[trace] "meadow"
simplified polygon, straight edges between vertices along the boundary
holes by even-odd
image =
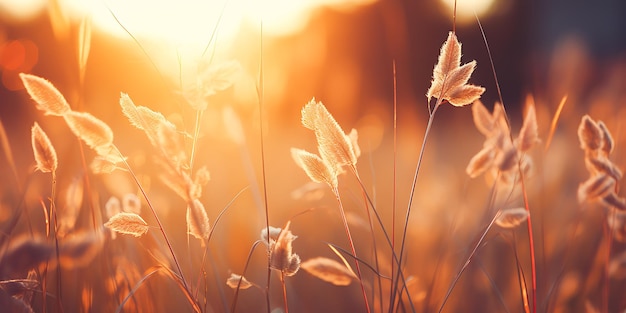
[[[15,91],[31,114],[17,126],[8,113],[0,117],[2,192],[0,223],[0,305],[10,312],[603,312],[626,311],[626,201],[621,191],[624,145],[624,66],[617,64],[600,86],[581,94],[574,83],[562,88],[556,82],[514,104],[502,98],[497,69],[487,48],[482,56],[466,54],[454,20],[449,31],[438,38],[432,72],[415,73],[430,80],[422,98],[404,104],[396,74],[403,64],[388,64],[389,98],[374,108],[347,108],[314,95],[285,109],[266,101],[275,73],[264,61],[262,40],[254,63],[208,53],[195,66],[192,78],[166,91],[176,103],[152,105],[129,90],[117,90],[114,103],[104,103],[85,91],[97,89],[97,77],[87,76],[90,56],[103,46],[92,45],[87,21],[76,24],[75,88],[67,88],[35,71],[16,74],[24,89]],[[491,81],[480,81],[471,76],[477,67],[491,73]],[[555,65],[550,82],[573,79]],[[577,51],[572,49],[563,58],[575,59]]]

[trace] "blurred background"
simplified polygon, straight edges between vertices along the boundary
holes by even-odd
[[[33,164],[29,132],[34,120],[43,125],[60,155],[59,189],[66,189],[84,170],[72,136],[62,121],[38,112],[23,87],[17,73],[30,73],[48,79],[62,92],[74,110],[90,112],[111,126],[115,134],[115,144],[126,154],[169,224],[177,242],[185,243],[184,203],[156,179],[159,167],[150,160],[154,151],[143,134],[131,127],[119,108],[120,92],[128,93],[135,103],[161,112],[181,130],[193,135],[196,115],[185,92],[206,67],[235,59],[242,67],[233,86],[206,99],[208,105],[200,121],[197,163],[208,167],[212,178],[202,197],[211,219],[244,187],[249,187],[221,222],[213,249],[226,252],[215,261],[222,270],[241,270],[249,249],[265,222],[261,208],[263,184],[267,190],[271,221],[278,227],[293,217],[292,232],[301,237],[294,244],[304,258],[330,254],[323,241],[346,243],[340,224],[333,222],[328,232],[320,232],[320,225],[327,225],[328,215],[338,222],[335,201],[329,193],[306,200],[292,194],[309,180],[290,158],[290,146],[315,151],[315,135],[300,125],[300,108],[313,97],[323,102],[345,130],[357,128],[363,156],[359,162],[365,183],[375,195],[389,224],[389,206],[395,196],[404,209],[428,113],[425,95],[442,43],[453,26],[453,2],[449,0],[230,0],[226,1],[168,0],[0,0],[0,117],[13,148],[18,173],[31,173]],[[520,129],[523,104],[530,93],[536,101],[541,135],[547,134],[549,122],[563,96],[568,95],[552,158],[545,160],[544,187],[562,193],[565,200],[544,201],[544,205],[574,206],[577,184],[585,178],[583,171],[570,172],[571,166],[583,168],[581,151],[579,163],[558,162],[577,149],[575,130],[582,111],[604,119],[619,143],[624,140],[622,123],[626,98],[626,1],[616,0],[460,0],[457,7],[456,32],[463,45],[463,63],[477,59],[478,66],[470,82],[487,88],[482,100],[489,109],[499,97],[485,41],[475,17],[480,18],[504,101],[515,129]],[[416,260],[413,271],[429,273],[436,264],[426,252],[437,251],[438,236],[448,232],[436,226],[471,215],[463,209],[482,209],[489,189],[473,187],[463,172],[470,158],[481,148],[482,136],[473,128],[470,108],[453,109],[449,106],[438,112],[415,205],[420,208],[410,235],[424,256],[412,253]],[[93,188],[95,206],[102,206],[108,198],[138,191],[124,172],[106,176],[96,176]],[[221,111],[232,107],[242,123],[247,143],[238,146],[226,134],[227,127]],[[398,106],[398,191],[392,191],[394,88]],[[347,177],[345,194],[356,222],[361,211],[356,183]],[[354,301],[318,303],[320,310],[342,312],[361,304],[356,287]],[[3,181],[3,206],[10,207],[18,201],[12,179]],[[49,185],[31,187],[28,206],[36,207]],[[303,313],[315,296],[299,293],[294,309]],[[470,216],[467,234],[473,234],[485,222]],[[262,63],[263,111],[259,110],[258,78]],[[261,139],[265,148],[265,181],[261,169]],[[563,173],[571,174],[571,181],[545,179]],[[254,311],[254,303],[264,303],[261,298],[243,304],[243,309]],[[295,282],[299,288],[323,282],[301,280]],[[316,209],[305,218],[293,216],[310,208]],[[6,166],[0,172],[5,178],[13,175]],[[87,212],[79,219],[88,224]],[[265,279],[262,271],[252,278]]]

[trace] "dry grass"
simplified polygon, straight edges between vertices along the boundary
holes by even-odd
[[[625,114],[582,112],[564,105],[527,97],[523,119],[507,113],[507,106],[497,101],[490,110],[479,99],[488,89],[469,83],[478,62],[462,63],[461,41],[453,30],[443,42],[433,73],[418,73],[433,78],[420,113],[429,116],[425,129],[418,134],[395,120],[377,150],[368,149],[372,131],[367,126],[342,128],[343,118],[332,114],[341,104],[312,100],[302,106],[299,118],[304,131],[313,131],[315,140],[297,131],[264,133],[263,106],[255,114],[244,114],[225,104],[212,111],[212,102],[246,73],[238,61],[200,63],[196,81],[181,87],[185,108],[171,115],[136,103],[122,91],[115,114],[125,125],[79,110],[47,79],[30,74],[20,74],[31,105],[39,110],[31,131],[32,150],[22,153],[20,144],[10,143],[2,125],[0,136],[5,165],[15,173],[17,186],[6,187],[0,231],[0,306],[14,312],[348,312],[622,312],[626,307],[623,294],[626,289],[626,201],[620,192],[625,138],[621,123]],[[91,45],[89,20],[81,22],[78,49],[79,80],[83,85]],[[32,170],[21,173],[16,170],[14,154],[27,155]],[[218,136],[207,133],[206,113],[223,128]],[[260,72],[256,85],[259,103],[263,103],[263,76]],[[180,122],[190,110],[192,125]],[[315,153],[294,147],[315,146]],[[64,129],[66,138],[48,124]],[[436,115],[447,114],[447,119],[435,120]]]

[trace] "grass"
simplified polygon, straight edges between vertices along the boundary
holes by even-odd
[[[579,113],[563,99],[558,105],[528,96],[521,119],[516,119],[500,95],[500,103],[484,104],[479,99],[484,92],[500,93],[495,65],[491,64],[497,90],[484,89],[471,78],[477,63],[464,55],[454,27],[443,42],[433,73],[420,73],[433,78],[421,108],[428,117],[423,133],[415,134],[397,118],[402,114],[396,99],[396,63],[389,74],[394,90],[387,136],[376,150],[367,148],[368,132],[348,127],[331,113],[341,105],[313,100],[303,105],[299,118],[303,132],[269,132],[263,54],[255,78],[256,118],[221,103],[217,111],[209,101],[231,88],[244,70],[237,61],[202,63],[196,82],[181,91],[192,127],[133,100],[131,94],[121,93],[116,117],[126,125],[108,122],[69,103],[53,82],[32,74],[19,74],[33,105],[38,111],[31,130],[31,146],[10,141],[11,130],[0,128],[5,165],[16,184],[6,185],[0,241],[0,298],[10,311],[65,312],[175,312],[349,312],[615,312],[624,310],[624,248],[626,217],[626,200],[620,196],[622,137],[619,116]],[[88,23],[80,26],[80,90],[84,89],[89,44]],[[218,111],[224,135],[207,135],[205,117]],[[20,172],[15,157],[28,159],[32,170]],[[57,150],[67,141],[81,149]],[[402,136],[410,137],[411,147],[403,144]],[[420,143],[418,154],[408,152]]]

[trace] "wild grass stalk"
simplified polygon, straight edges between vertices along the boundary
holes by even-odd
[[[348,224],[343,206],[339,192],[340,191],[336,188],[332,191],[335,195],[340,210],[340,214],[344,228],[350,247],[352,255],[357,258],[356,250]],[[364,284],[359,262],[358,260],[355,260],[355,266],[357,277],[359,281],[361,289],[364,299],[364,303],[366,311],[369,312],[371,311]]]
[[[531,265],[532,290],[533,308],[532,312],[537,313],[537,276],[536,265],[533,230],[532,223],[532,219],[530,216],[530,210],[528,204],[528,197],[524,179],[524,175],[520,160],[518,164],[518,169],[524,202],[524,206],[529,214],[527,222],[527,227],[529,239],[529,250]],[[496,90],[505,115],[505,119],[509,129],[510,129],[510,122],[507,116],[497,74],[487,39],[483,28],[477,15],[476,18],[477,22],[480,29],[489,59],[491,68],[496,86]],[[511,142],[513,139],[511,136]]]
[[[37,169],[52,173],[51,188],[39,200],[42,211],[31,217],[28,210],[33,174],[22,184],[5,128],[0,122],[0,144],[16,182],[19,202],[3,201],[1,211],[11,212],[9,217],[0,213],[0,301],[47,311],[70,311],[76,298],[84,310],[141,310],[162,309],[159,304],[184,300],[184,309],[208,313],[214,306],[234,313],[243,304],[238,292],[252,287],[261,291],[266,311],[327,308],[334,299],[343,308],[382,312],[474,310],[474,306],[463,307],[451,300],[453,291],[465,303],[461,278],[469,275],[470,264],[477,265],[477,283],[487,288],[472,290],[467,296],[489,291],[498,310],[532,312],[566,310],[584,303],[588,311],[608,312],[623,307],[613,296],[622,285],[623,260],[618,260],[617,250],[626,236],[626,201],[619,192],[622,168],[610,159],[610,153],[624,141],[614,140],[605,123],[583,116],[578,134],[589,178],[577,186],[579,206],[595,212],[591,217],[603,220],[590,229],[583,213],[567,211],[560,225],[549,220],[559,206],[573,206],[565,197],[577,171],[570,168],[557,184],[562,195],[545,194],[538,198],[534,193],[530,148],[538,142],[538,119],[544,111],[529,100],[520,133],[514,138],[487,38],[481,22],[476,18],[487,51],[499,101],[490,113],[479,100],[485,89],[468,83],[477,62],[461,63],[461,44],[457,37],[455,1],[452,30],[442,45],[426,97],[428,115],[411,182],[403,224],[397,217],[400,160],[396,60],[392,60],[393,88],[393,126],[392,185],[383,191],[391,194],[391,228],[382,221],[386,213],[378,203],[380,187],[374,174],[374,186],[365,186],[356,166],[360,153],[357,130],[346,133],[322,104],[313,100],[302,108],[301,124],[315,132],[318,154],[292,148],[292,157],[313,182],[328,184],[337,204],[341,223],[348,245],[326,243],[342,262],[308,253],[315,249],[305,245],[302,263],[291,244],[296,238],[290,228],[296,216],[325,208],[325,200],[300,199],[305,205],[280,228],[270,225],[270,214],[281,215],[269,201],[275,199],[268,187],[272,177],[267,164],[273,156],[266,134],[269,112],[265,92],[266,48],[263,19],[260,24],[258,68],[254,74],[260,139],[259,183],[238,116],[228,107],[212,107],[212,95],[233,86],[239,62],[215,63],[217,32],[226,8],[225,3],[200,59],[213,47],[208,64],[198,64],[198,83],[189,88],[183,83],[181,54],[178,61],[181,94],[191,107],[193,115],[181,109],[182,120],[193,119],[193,126],[178,128],[160,112],[134,104],[127,94],[121,94],[120,104],[131,125],[143,131],[154,149],[160,182],[184,200],[187,246],[164,228],[170,227],[155,203],[161,204],[160,185],[155,187],[141,177],[141,161],[134,165],[133,155],[125,156],[113,142],[113,130],[105,123],[87,112],[74,110],[60,92],[47,80],[30,74],[19,74],[37,109],[47,115],[62,118],[78,140],[87,204],[91,210],[72,214],[75,220],[66,224],[62,194],[65,174],[57,176],[57,160],[52,161],[49,138],[33,140]],[[459,213],[443,216],[452,218],[450,225],[432,230],[432,237],[417,238],[423,245],[413,246],[410,230],[416,220],[412,215],[423,203],[417,196],[427,148],[431,145],[436,115],[443,105],[463,106],[471,103],[475,126],[486,138],[482,149],[471,160],[465,171],[473,179],[487,172],[490,187],[485,211],[470,217],[481,223],[469,241],[462,241],[464,252],[459,262],[449,244],[466,229]],[[209,166],[199,166],[205,117],[220,111],[227,131],[238,147],[248,185],[231,198],[211,223],[212,210],[201,201],[203,188],[209,180]],[[224,228],[225,238],[213,236],[228,211],[249,187],[264,224],[259,240],[253,241],[241,274],[228,273],[224,263],[240,257],[238,249],[248,230]],[[144,220],[138,212],[121,211],[99,210],[100,198],[116,198],[99,191],[100,183],[90,173],[106,175],[115,170],[127,171],[123,176],[143,197],[153,217]],[[355,215],[368,231],[358,234],[348,215],[355,213],[342,199],[339,178],[346,172],[358,182],[365,211]],[[79,108],[83,108],[87,60],[92,47],[88,19],[83,19],[78,29],[78,54]],[[558,156],[567,136],[557,131],[558,122],[568,97],[563,97],[549,125],[543,155],[548,160],[548,150]],[[514,260],[508,268],[489,260],[481,252],[495,240],[504,240],[512,249]],[[115,236],[141,236],[158,227],[160,235],[151,232],[153,246],[137,243],[146,251],[123,254],[132,247]],[[325,289],[302,291],[299,287],[310,282],[301,276],[293,277],[302,268],[309,275],[335,286],[338,295],[327,294]],[[155,279],[159,273],[183,293],[176,299],[159,299],[164,292]],[[88,278],[97,277],[101,266],[103,281],[72,284],[68,277],[82,275],[85,266],[94,267]],[[585,240],[594,246],[592,260],[575,260],[577,244]],[[164,81],[163,75],[139,40],[109,11],[147,57]],[[255,253],[260,242],[266,245],[266,265],[258,267]],[[359,283],[360,293],[353,300],[341,292]],[[318,235],[315,228],[311,233],[297,233],[309,239],[298,241],[298,250]],[[266,279],[257,275],[245,277],[250,268],[267,269]],[[190,267],[184,272],[179,255],[185,250]],[[516,228],[525,222],[528,239],[519,237]],[[98,249],[105,249],[98,262],[89,263]],[[414,262],[412,253],[422,253],[426,262]],[[32,248],[42,249],[42,254],[23,257]],[[40,286],[27,284],[36,271]],[[570,227],[564,238],[558,237],[560,226]],[[324,299],[324,303],[298,302],[308,298]],[[31,233],[28,240],[16,237],[18,231]],[[202,250],[194,251],[193,237],[198,239]],[[473,207],[472,199],[463,199],[462,206]],[[539,206],[545,202],[555,206],[549,210]],[[32,302],[34,288],[42,292]],[[225,293],[224,280],[234,293]],[[87,160],[91,153],[96,155],[90,166]],[[47,239],[38,239],[38,232],[45,232]],[[521,256],[528,247],[528,262]],[[304,223],[293,223],[299,232]],[[325,228],[323,235],[336,236]],[[42,131],[36,123],[32,133]],[[370,157],[371,172],[377,171]],[[144,264],[144,258],[159,265]]]
[[[178,273],[180,281],[189,300],[191,305],[194,306],[194,310],[197,306],[195,300],[192,296],[193,294],[191,290],[188,285],[181,267],[179,262],[173,249],[173,247],[166,233],[162,223],[159,218],[157,213],[152,204],[146,192],[142,186],[136,175],[135,175],[127,161],[123,158],[123,154],[116,148],[118,147],[113,146],[116,151],[121,157],[126,168],[146,201],[149,208],[158,225],[158,227],[165,241]]]

